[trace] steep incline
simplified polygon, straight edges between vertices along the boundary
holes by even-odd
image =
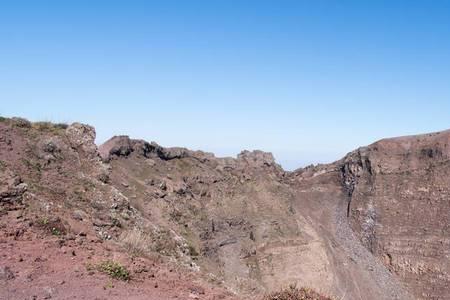
[[[314,224],[325,243],[327,251],[334,267],[336,281],[333,294],[341,298],[358,299],[411,299],[412,297],[403,289],[402,285],[362,244],[349,226],[346,213],[348,200],[348,196],[342,188],[341,165],[337,163],[307,168],[292,173],[293,182],[296,192],[296,209],[305,212],[310,220],[311,224]]]
[[[351,153],[341,162],[344,179],[351,200],[349,208],[349,217],[352,227],[358,234],[362,243],[394,273],[398,275],[411,291],[420,299],[447,299],[450,295],[450,263],[448,259],[450,251],[450,131],[382,140],[367,147],[361,148]]]
[[[302,170],[293,174],[286,173],[277,165],[270,154],[258,151],[252,152],[244,151],[236,158],[216,158],[211,154],[190,151],[182,148],[162,148],[156,144],[121,136],[113,138],[100,147],[103,160],[109,162],[111,169],[111,181],[131,202],[155,227],[174,232],[189,245],[190,254],[196,253],[194,261],[202,271],[209,273],[237,293],[247,297],[294,283],[315,288],[329,294],[350,299],[410,299],[409,295],[403,290],[401,284],[364,248],[348,226],[345,217],[347,198],[343,188],[340,169],[337,165],[325,166],[321,169]],[[141,228],[144,233],[149,229]]]

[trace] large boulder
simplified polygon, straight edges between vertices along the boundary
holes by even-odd
[[[187,157],[189,154],[189,150],[185,148],[177,147],[172,147],[168,148],[161,148],[159,153],[158,154],[159,157],[164,160],[178,159]]]
[[[240,163],[244,163],[254,167],[275,166],[276,166],[275,160],[271,152],[265,152],[258,150],[251,151],[245,150],[238,154],[237,158]]]
[[[190,155],[191,151],[185,148],[177,147],[173,147],[165,148],[154,142],[149,143],[143,140],[139,140],[131,139],[127,136],[115,136],[110,139],[99,147],[99,153],[103,161],[108,162],[114,157],[124,157],[128,156],[132,153],[149,158],[152,157],[157,157],[163,160],[168,160],[184,158]]]
[[[0,173],[0,204],[19,204],[22,200],[22,196],[27,190],[27,184],[22,182],[22,179],[11,171],[7,169]]]
[[[72,123],[66,130],[66,135],[72,148],[81,150],[85,152],[89,157],[93,157],[97,156],[97,147],[95,141],[96,133],[94,127],[85,124],[77,123]]]

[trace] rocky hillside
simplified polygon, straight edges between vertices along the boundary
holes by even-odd
[[[181,148],[166,148],[154,143],[118,135],[97,148],[94,142],[96,133],[92,127],[76,123],[71,125],[30,122],[16,118],[0,120],[0,249],[0,296],[6,299],[40,299],[44,298],[73,299],[259,299],[281,289],[294,285],[311,288],[338,299],[446,299],[450,293],[448,286],[447,246],[449,167],[450,132],[421,136],[384,140],[351,153],[338,162],[286,172],[275,162],[272,154],[259,151],[244,151],[235,158],[217,158],[213,154]]]

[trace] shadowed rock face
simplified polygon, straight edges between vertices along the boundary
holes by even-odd
[[[115,136],[103,144],[99,148],[99,154],[104,162],[108,162],[114,158],[125,157],[129,156],[133,152],[147,158],[159,158],[163,160],[180,159],[189,156],[195,156],[196,152],[189,150],[185,148],[177,147],[165,148],[160,146],[154,142],[148,143],[147,141],[131,139],[127,136]]]
[[[187,298],[192,289],[182,290],[194,276],[203,286],[206,294],[196,295],[203,299],[233,298],[230,294],[214,292],[209,288],[211,284],[234,293],[240,299],[249,299],[294,283],[316,289],[340,299],[445,299],[450,292],[448,285],[448,234],[450,132],[383,140],[350,153],[343,159],[332,164],[309,167],[286,173],[275,161],[272,154],[260,151],[243,151],[235,158],[217,158],[213,154],[176,147],[166,148],[154,143],[118,135],[97,148],[94,143],[95,131],[92,127],[76,123],[66,128],[28,122],[22,119],[0,121],[0,196],[2,231],[21,222],[16,220],[49,217],[50,224],[66,235],[82,233],[88,236],[86,249],[74,242],[77,252],[96,248],[96,253],[109,253],[106,257],[143,257],[156,257],[175,263],[180,272],[155,299]],[[148,296],[148,278],[137,271],[131,275],[142,280],[142,292],[135,291],[137,300]],[[10,296],[20,288],[20,275],[0,286]],[[83,295],[89,298],[102,297],[101,290]],[[78,274],[70,279],[83,281]],[[20,238],[11,239],[11,243],[19,243]],[[34,226],[19,229],[33,231]],[[60,274],[54,269],[47,274]],[[14,269],[16,265],[9,263],[8,268]],[[39,240],[52,238],[42,235]],[[106,249],[97,249],[101,243]]]

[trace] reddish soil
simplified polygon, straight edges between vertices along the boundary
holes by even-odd
[[[0,290],[0,299],[117,299],[141,299],[150,300],[173,299],[233,299],[232,295],[220,288],[199,283],[202,279],[196,274],[190,273],[155,258],[132,258],[99,239],[93,236],[76,236],[72,235],[56,236],[36,227],[36,223],[21,216],[20,211],[13,211],[1,217],[0,260],[1,271]],[[128,282],[112,278],[95,269],[96,265],[105,260],[113,260],[119,262],[130,270],[132,278]]]

